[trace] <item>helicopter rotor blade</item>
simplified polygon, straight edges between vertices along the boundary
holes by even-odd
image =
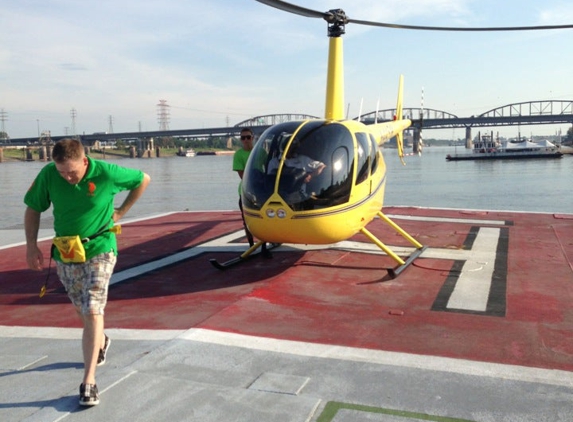
[[[394,29],[424,30],[427,31],[450,31],[473,32],[502,31],[517,31],[540,30],[565,29],[569,29],[573,28],[573,24],[553,25],[523,26],[495,27],[446,27],[432,26],[412,25],[398,24],[361,20],[348,18],[346,23],[351,23],[369,26],[382,27]],[[333,14],[329,12],[322,12],[306,8],[280,0],[256,0],[256,1],[281,10],[307,17],[328,19]]]
[[[348,18],[348,23],[353,23],[362,25],[400,29],[422,30],[433,31],[462,31],[471,32],[504,31],[515,31],[538,30],[563,29],[568,29],[573,28],[573,24],[555,25],[525,26],[503,27],[446,27],[426,26],[412,25],[394,24],[352,19]]]
[[[324,18],[328,15],[326,13],[317,11],[292,4],[286,2],[281,0],[255,0],[259,2],[275,8],[295,14],[301,15],[306,17],[317,18]]]

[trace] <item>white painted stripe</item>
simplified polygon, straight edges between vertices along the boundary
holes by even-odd
[[[8,229],[0,230],[0,250],[14,247],[26,244],[24,228],[19,229]],[[173,214],[177,212],[166,212],[168,213],[155,214],[139,218],[134,218],[121,220],[119,224],[121,225],[153,219]],[[48,229],[40,229],[38,233],[38,242],[52,239],[55,236],[53,228]]]
[[[459,223],[477,225],[505,225],[507,221],[503,220],[475,219],[456,218],[436,217],[422,216],[400,215],[386,215],[392,219],[397,219],[415,221],[441,222],[452,223]]]
[[[74,339],[81,339],[82,335],[82,328],[76,328],[41,327],[19,326],[4,326],[0,325],[0,337],[5,338],[26,338],[49,339],[67,340]],[[150,330],[140,329],[136,330],[128,329],[106,328],[106,332],[115,339],[128,340],[157,340],[161,341],[170,340],[175,338],[186,332],[186,330]]]
[[[500,228],[480,228],[472,247],[470,258],[464,263],[462,271],[447,304],[447,308],[454,309],[486,312],[489,294],[491,287],[496,255],[500,234]]]
[[[147,273],[176,263],[193,257],[206,252],[232,252],[241,253],[246,250],[245,244],[235,243],[229,243],[242,236],[243,231],[238,231],[188,249],[142,265],[136,266],[120,272],[114,273],[110,281],[110,286],[128,279],[142,275]]]
[[[185,340],[213,344],[317,358],[333,359],[436,371],[519,381],[573,387],[573,377],[571,372],[560,370],[538,368],[467,360],[396,352],[321,344],[261,337],[197,328],[186,330],[149,330],[105,329],[117,340]],[[62,339],[81,338],[81,329],[68,328],[20,327],[0,326],[0,338],[26,337],[39,338]]]
[[[535,382],[554,385],[573,387],[573,378],[571,372],[559,370],[550,370],[546,369],[466,360],[377,350],[283,340],[251,336],[241,334],[202,329],[191,329],[178,338],[217,344],[273,352],[320,358],[325,358],[370,363],[469,375],[507,379],[526,382]]]
[[[0,230],[0,243],[7,243],[4,245],[0,246],[0,250],[6,249],[19,246],[26,244],[25,237],[25,233],[23,228],[21,229]],[[38,242],[51,239],[54,237],[54,229],[40,229],[38,233]]]

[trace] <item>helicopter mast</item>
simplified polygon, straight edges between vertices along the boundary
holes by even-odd
[[[344,119],[344,88],[343,65],[343,41],[341,35],[345,34],[345,25],[348,20],[344,11],[340,9],[332,10],[325,14],[324,18],[328,23],[329,48],[327,80],[325,112],[325,118],[329,120],[340,120]]]

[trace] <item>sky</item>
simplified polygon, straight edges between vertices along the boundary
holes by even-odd
[[[300,113],[323,117],[324,110],[328,40],[325,21],[287,13],[252,0],[1,0],[0,5],[0,118],[10,138],[33,137],[48,129],[55,136],[75,133],[148,131],[159,129],[159,101],[164,100],[169,107],[169,129],[178,129],[229,126],[256,116],[283,113]],[[348,25],[344,37],[345,102],[350,118],[360,114],[395,107],[399,75],[404,75],[404,107],[425,107],[467,117],[509,104],[529,101],[573,99],[573,55],[571,49],[573,29],[518,32],[430,32]],[[434,26],[515,26],[573,24],[573,2],[567,0],[293,0],[289,2],[320,11],[342,8],[351,19]],[[568,125],[524,126],[520,130],[535,135],[554,134],[561,128],[565,134]],[[463,129],[425,132],[424,137],[463,138]],[[494,128],[504,136],[517,135],[518,128]]]

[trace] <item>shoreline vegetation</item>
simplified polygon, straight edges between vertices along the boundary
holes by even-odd
[[[95,159],[111,160],[116,159],[133,158],[164,158],[179,157],[179,148],[161,148],[153,150],[136,151],[132,151],[128,148],[122,149],[114,149],[110,148],[98,149],[94,149],[90,148],[86,153],[91,157]],[[0,158],[0,162],[44,161],[48,161],[41,156],[40,148],[35,147],[29,148],[1,148]],[[206,150],[196,149],[196,156],[205,155],[229,155],[234,154],[235,150],[224,150],[204,149]]]

